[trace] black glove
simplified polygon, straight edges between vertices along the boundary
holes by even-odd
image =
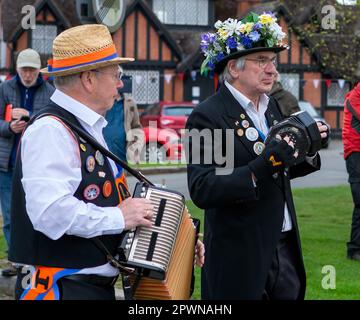
[[[256,159],[248,163],[250,169],[258,180],[266,179],[276,173],[282,172],[289,164],[294,158],[293,154],[295,150],[284,140],[272,140],[266,147],[262,153]]]
[[[326,138],[322,138],[321,141],[321,147],[323,148],[327,146],[329,141],[330,135],[330,126],[323,121],[320,120],[316,121],[321,123],[321,124],[326,126],[327,128],[327,132],[326,130],[327,136]]]

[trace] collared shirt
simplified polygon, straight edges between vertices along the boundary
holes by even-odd
[[[268,127],[265,115],[268,106],[269,98],[266,94],[260,95],[258,108],[260,109],[256,111],[256,107],[252,101],[245,96],[239,91],[226,81],[224,81],[226,86],[235,98],[245,110],[248,115],[251,119],[258,130],[263,133],[266,138],[269,131],[269,127]],[[282,233],[292,229],[292,223],[286,202],[285,201],[284,212],[284,217],[282,229]]]
[[[82,179],[81,168],[81,162],[78,145],[69,131],[58,121],[50,117],[43,117],[32,124],[24,133],[21,144],[21,157],[25,160],[22,165],[23,175],[22,182],[26,197],[26,209],[35,230],[41,232],[55,241],[65,234],[88,238],[103,235],[118,234],[124,230],[125,223],[121,210],[117,207],[100,207],[90,203],[86,203],[74,197],[76,191]],[[101,144],[107,148],[102,132],[107,123],[105,118],[83,104],[60,91],[56,90],[51,98],[52,101],[71,113],[77,118],[82,126]],[[106,276],[115,276],[119,271],[108,264],[94,268],[84,269],[79,273],[94,273]],[[116,177],[117,171],[115,163],[109,158],[110,165]]]

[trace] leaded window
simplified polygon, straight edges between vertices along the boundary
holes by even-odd
[[[57,26],[55,25],[46,25],[36,24],[36,26],[34,30],[32,30],[32,48],[38,52],[40,54],[47,55],[52,53],[52,47],[53,41],[57,35]]]
[[[349,83],[345,83],[342,88],[340,86],[338,82],[332,82],[327,91],[327,105],[330,106],[343,106],[345,98],[345,95],[348,93],[349,89]]]
[[[187,25],[208,25],[209,21],[208,10],[209,12],[209,0],[153,0],[153,10],[161,22],[166,24]]]
[[[280,76],[280,81],[284,89],[291,92],[299,101],[300,80],[300,78],[299,74],[291,73],[281,73]]]
[[[132,77],[132,95],[137,104],[150,104],[155,103],[159,101],[160,91],[160,75],[159,71],[153,70],[126,70],[123,72],[127,75]]]

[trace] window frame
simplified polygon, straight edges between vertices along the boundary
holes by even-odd
[[[39,52],[40,56],[51,56],[52,54],[52,50],[51,51],[46,53],[42,52],[41,52],[36,48],[34,48],[34,38],[33,34],[34,30],[31,30],[31,32],[29,32],[30,39],[29,43],[31,43],[31,48]],[[56,33],[55,38],[59,33],[59,26],[54,22],[47,22],[45,23],[41,21],[36,21],[36,25],[47,26],[55,26],[56,28]],[[52,44],[51,43],[51,47],[52,49]],[[53,40],[52,41],[53,43]]]
[[[150,5],[152,9],[153,12],[160,21],[160,22],[168,27],[173,29],[182,28],[190,28],[195,29],[193,28],[200,29],[207,29],[215,23],[214,6],[214,1],[212,0],[207,0],[208,4],[207,24],[187,24],[167,23],[162,21],[158,16],[154,10],[154,1],[156,0],[150,0]],[[176,0],[173,1],[176,3]]]

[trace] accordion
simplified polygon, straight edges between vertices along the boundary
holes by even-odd
[[[316,121],[305,111],[300,111],[295,113],[289,117],[273,126],[272,126],[266,139],[265,140],[265,146],[275,139],[280,140],[285,138],[287,136],[294,146],[294,159],[290,165],[295,165],[302,162],[308,154],[314,154],[321,149],[321,136]]]
[[[197,237],[199,225],[191,219],[186,209],[184,196],[178,192],[147,185],[148,184],[138,182],[135,188],[133,197],[140,197],[149,199],[154,207],[154,212],[151,228],[139,227],[126,232],[119,247],[120,261],[127,267],[134,268],[141,276],[133,294],[135,299],[185,300],[190,298],[192,289],[195,245]],[[135,283],[135,275],[130,282]]]

